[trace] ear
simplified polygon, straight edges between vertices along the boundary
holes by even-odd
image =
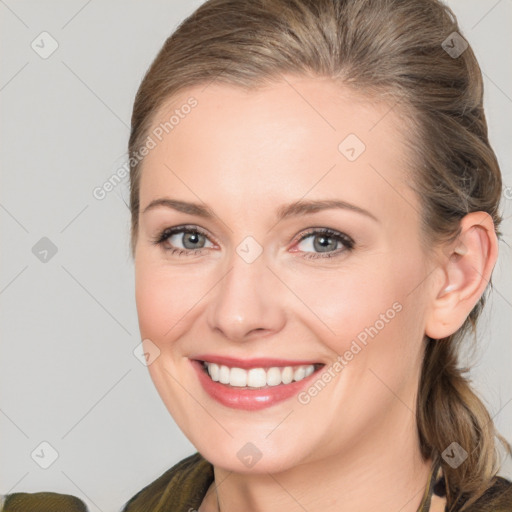
[[[492,217],[484,211],[468,213],[460,222],[461,231],[455,242],[444,248],[444,255],[438,265],[438,275],[441,276],[433,287],[431,301],[426,318],[425,334],[434,339],[441,339],[451,335],[460,328],[486,289],[498,256],[498,242]]]

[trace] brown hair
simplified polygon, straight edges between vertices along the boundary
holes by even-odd
[[[438,0],[208,0],[184,21],[166,41],[145,75],[135,98],[129,140],[132,230],[131,249],[134,256],[137,238],[139,207],[139,190],[142,162],[134,157],[146,138],[160,107],[173,96],[189,87],[216,81],[249,89],[268,84],[286,74],[328,77],[369,98],[379,98],[404,113],[413,126],[408,144],[411,150],[412,187],[421,199],[423,240],[426,251],[435,244],[455,240],[459,233],[460,219],[469,212],[483,211],[492,216],[498,237],[501,218],[499,211],[502,183],[498,161],[489,143],[487,125],[483,107],[483,82],[480,68],[470,45],[466,49],[454,13]],[[427,338],[417,401],[417,425],[422,456],[441,463],[445,477],[448,508],[452,507],[462,494],[472,503],[492,485],[500,465],[495,437],[499,439],[512,455],[512,446],[497,432],[487,409],[471,387],[466,368],[460,368],[458,362],[459,346],[469,330],[476,332],[476,322],[485,302],[485,292],[460,329],[441,341]],[[457,442],[467,453],[467,459],[454,470],[440,455],[453,442]]]

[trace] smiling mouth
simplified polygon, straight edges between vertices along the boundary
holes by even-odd
[[[208,375],[211,380],[230,387],[242,389],[257,389],[268,388],[300,381],[308,377],[326,365],[321,363],[305,365],[287,366],[258,367],[246,369],[219,364],[206,361],[198,361],[202,366],[203,371]]]

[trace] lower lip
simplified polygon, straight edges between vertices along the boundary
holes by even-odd
[[[289,384],[283,384],[262,388],[256,388],[252,389],[244,388],[239,388],[223,384],[212,380],[205,370],[202,362],[195,360],[190,360],[198,375],[201,384],[206,392],[214,399],[225,406],[233,408],[253,411],[266,408],[288,399],[298,394],[313,377],[315,377],[318,371],[299,381],[295,381]]]

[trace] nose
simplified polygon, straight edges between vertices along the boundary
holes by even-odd
[[[243,342],[278,332],[284,325],[286,316],[280,296],[283,292],[282,287],[272,271],[267,266],[264,252],[254,261],[248,263],[234,251],[228,271],[214,289],[216,291],[211,300],[208,320],[211,329],[220,333],[227,339],[236,342]]]

